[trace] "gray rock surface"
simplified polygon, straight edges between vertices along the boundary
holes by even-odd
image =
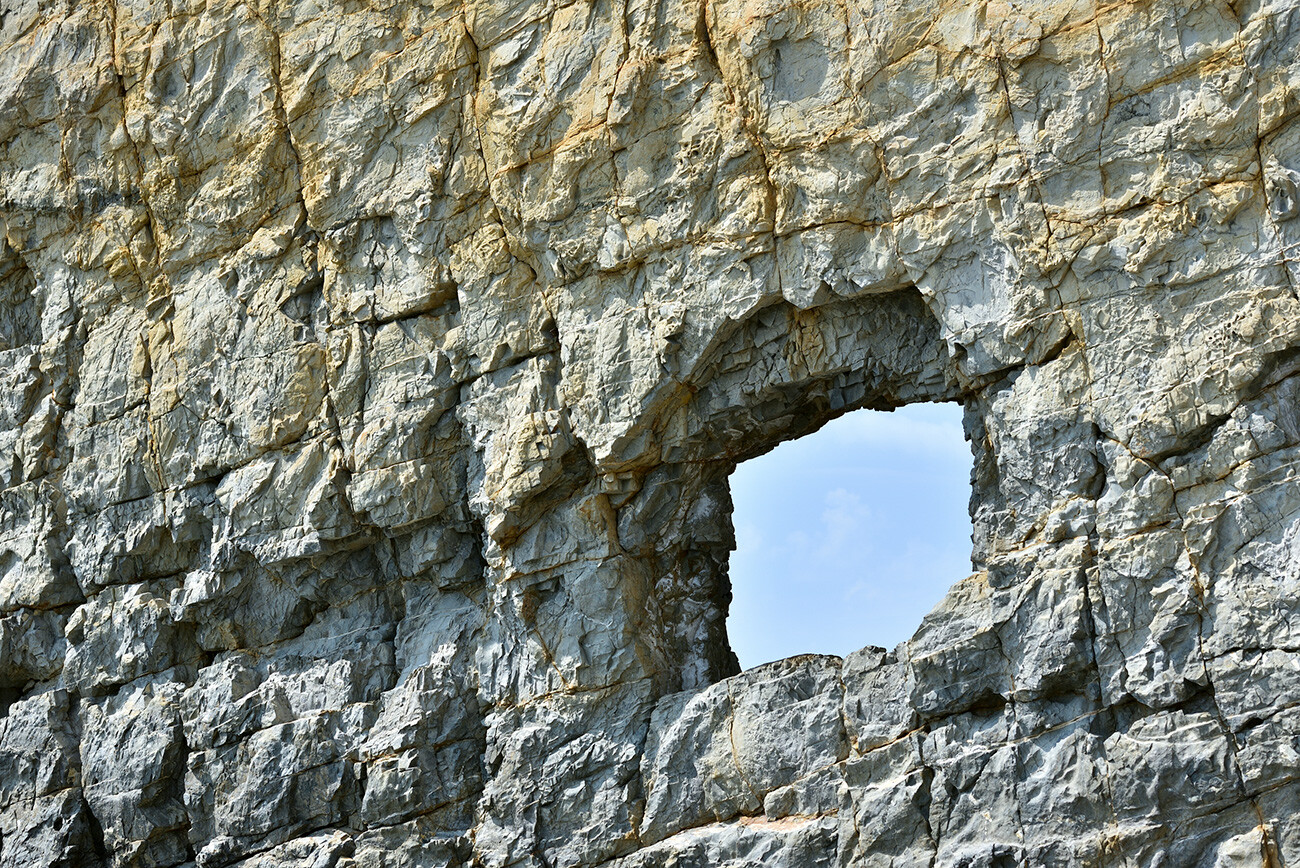
[[[822,0],[328,3],[300,0],[8,0],[0,5],[0,864],[6,868],[350,868],[752,866],[1280,866],[1300,864],[1300,11],[1295,2],[826,2]],[[835,658],[803,656],[740,674],[726,637],[733,466],[850,410],[958,400],[973,450],[974,565],[903,645]]]

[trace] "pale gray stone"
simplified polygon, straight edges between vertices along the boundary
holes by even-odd
[[[1300,862],[1300,48],[1296,2],[1114,4],[686,2],[327,4],[306,0],[74,3],[13,0],[0,14],[0,867],[381,868],[665,866],[1275,866]],[[784,660],[741,674],[726,634],[734,528],[728,478],[735,466],[850,410],[960,401],[972,450],[972,565],[899,648]]]

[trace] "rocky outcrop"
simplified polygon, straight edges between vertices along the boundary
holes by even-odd
[[[607,3],[8,0],[0,6],[0,857],[5,867],[410,868],[417,866],[1278,866],[1300,864],[1300,14],[1295,3],[840,3],[805,0]],[[897,650],[792,659],[739,674],[725,635],[732,468],[849,410],[959,400],[974,453],[974,569]]]

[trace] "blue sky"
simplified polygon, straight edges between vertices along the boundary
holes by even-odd
[[[801,653],[845,654],[869,644],[891,648],[909,638],[949,587],[970,573],[971,527],[968,512],[972,456],[963,435],[961,407],[955,404],[910,405],[894,412],[856,411],[829,423],[816,433],[778,446],[774,451],[740,465],[731,478],[737,546],[729,561],[734,595],[728,622],[730,642],[744,668]]]

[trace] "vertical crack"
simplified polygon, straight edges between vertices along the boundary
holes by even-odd
[[[151,291],[153,283],[161,277],[161,236],[158,230],[160,224],[154,212],[145,182],[143,158],[140,143],[132,136],[128,120],[128,100],[129,94],[119,58],[120,48],[119,43],[120,21],[117,0],[106,0],[109,17],[107,23],[109,38],[110,67],[116,83],[120,117],[123,136],[129,145],[134,164],[139,199],[146,221],[146,227],[149,233],[149,249],[153,252],[152,277],[147,279],[135,254],[128,244],[126,251],[132,269],[143,291]]]
[[[300,150],[294,138],[285,103],[282,73],[284,56],[281,37],[278,30],[269,22],[249,3],[244,3],[245,7],[251,16],[261,25],[271,44],[269,79],[273,90],[273,110],[278,124],[281,128],[287,148],[291,156],[297,183],[296,190],[299,205],[301,206],[309,226],[311,225],[310,213],[305,200],[303,162]]]
[[[773,180],[770,155],[761,133],[755,126],[754,113],[741,97],[739,89],[732,86],[726,77],[720,62],[711,30],[708,0],[702,0],[697,21],[696,32],[704,50],[704,56],[712,68],[717,79],[722,84],[728,102],[735,106],[740,116],[741,127],[759,161],[764,187],[768,226],[767,233],[774,234],[777,226],[778,200],[778,190]]]

